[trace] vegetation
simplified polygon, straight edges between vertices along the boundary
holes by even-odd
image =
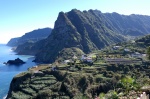
[[[144,35],[146,31],[150,29],[142,26],[148,26],[150,20],[145,21],[144,19],[147,19],[147,16],[141,16],[135,17],[135,15],[128,16],[120,15],[116,13],[108,13],[104,14],[97,10],[81,11],[75,9],[67,13],[60,12],[53,31],[51,35],[46,39],[39,41],[39,42],[27,45],[22,45],[20,51],[35,52],[36,56],[35,62],[54,63],[52,64],[47,64],[31,68],[26,72],[20,74],[13,78],[7,98],[9,99],[13,98],[16,99],[24,99],[28,98],[39,99],[47,98],[52,99],[91,99],[97,97],[104,99],[118,99],[124,97],[128,99],[137,98],[139,94],[143,91],[149,91],[150,81],[149,77],[150,67],[149,68],[150,63],[145,54],[147,54],[150,60],[150,36],[147,36],[133,41],[116,43],[127,39],[123,35],[135,36]],[[89,57],[85,57],[85,59],[81,59],[81,55],[86,53]],[[75,54],[79,59],[72,59]],[[67,59],[71,61],[67,63],[63,63]],[[93,59],[89,62],[87,58]],[[130,29],[132,28],[137,28],[138,30]],[[140,20],[139,23],[134,20]],[[142,21],[140,17],[144,18]]]
[[[148,59],[150,60],[150,45],[147,50]]]
[[[95,58],[95,54],[93,58],[94,63],[90,64],[87,62],[77,61],[79,62],[70,64],[55,63],[51,64],[53,65],[48,65],[44,64],[36,67],[31,68],[28,72],[22,73],[16,76],[12,81],[9,92],[8,97],[8,99],[11,98],[20,98],[18,99],[28,98],[43,99],[43,97],[46,99],[48,98],[51,99],[57,98],[62,99],[68,99],[72,98],[77,99],[91,99],[95,97],[100,97],[100,99],[118,99],[122,97],[137,97],[142,91],[142,87],[150,84],[149,82],[150,80],[148,76],[150,76],[149,74],[150,70],[145,61],[145,63],[139,62],[140,63],[122,64],[117,63],[115,64],[111,64],[105,60],[108,56],[114,58],[115,54],[115,53],[110,56],[106,54],[102,54],[102,52],[97,52],[97,54]],[[58,69],[54,70],[52,68],[56,66],[57,64],[57,68]],[[132,93],[135,92],[134,96],[130,93]],[[41,71],[39,72],[34,72],[36,71]],[[123,56],[120,55],[121,57],[125,57]]]

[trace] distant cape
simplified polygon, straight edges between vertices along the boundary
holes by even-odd
[[[50,28],[44,28],[40,29],[34,30],[33,31],[26,33],[22,36],[21,37],[13,38],[7,43],[7,46],[12,46],[12,47],[20,45],[25,43],[28,42],[34,43],[40,40],[44,39],[50,35],[51,34],[51,30],[53,29]]]

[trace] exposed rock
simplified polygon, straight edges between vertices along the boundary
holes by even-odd
[[[18,58],[14,60],[9,60],[6,62],[4,62],[4,64],[9,65],[20,65],[26,63],[24,61]]]
[[[63,49],[75,47],[81,50],[85,53],[89,53],[95,50],[99,50],[112,44],[126,40],[125,36],[129,35],[130,36],[139,36],[144,35],[150,33],[150,25],[149,27],[150,20],[150,16],[134,15],[125,16],[127,15],[121,15],[117,13],[103,13],[97,10],[93,10],[85,11],[82,12],[76,9],[74,9],[69,12],[65,13],[64,12],[60,12],[57,19],[55,23],[54,29],[52,31],[51,35],[47,38],[32,45],[30,45],[24,48],[23,46],[17,48],[19,49],[20,48],[20,50],[16,52],[22,51],[21,55],[22,54],[27,54],[33,52],[35,52],[35,57],[36,55],[35,61],[38,62],[42,62],[46,63],[53,62],[58,58],[58,55],[60,58],[60,53]]]

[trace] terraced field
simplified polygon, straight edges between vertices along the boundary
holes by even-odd
[[[63,99],[91,99],[98,95],[101,96],[101,93],[105,93],[105,97],[115,96],[119,97],[126,96],[129,92],[129,91],[136,90],[141,91],[141,87],[145,85],[149,85],[150,83],[149,78],[146,77],[150,75],[149,74],[150,70],[148,66],[139,64],[132,64],[126,65],[120,64],[96,63],[96,61],[93,65],[83,64],[85,63],[80,63],[72,65],[67,65],[61,64],[58,66],[56,70],[53,70],[54,65],[43,65],[37,66],[28,70],[27,72],[22,73],[18,75],[12,80],[8,96],[12,98],[9,99]],[[133,78],[134,83],[126,83],[122,82],[122,79],[128,79],[128,78],[132,80]],[[120,96],[119,95],[120,92],[124,93]],[[113,94],[116,93],[118,94]]]

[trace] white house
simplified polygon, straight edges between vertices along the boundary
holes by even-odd
[[[88,55],[82,55],[81,58],[82,61],[86,60],[87,56]]]
[[[143,57],[146,57],[146,54],[142,54]]]
[[[86,55],[82,55],[81,57],[81,61],[93,62],[92,58]]]
[[[141,58],[143,55],[138,52],[134,52],[136,53],[131,54],[131,56],[137,58]]]
[[[135,41],[133,40],[131,40],[131,43],[135,43]]]
[[[125,48],[124,51],[126,52],[130,52],[130,49]]]
[[[88,62],[93,62],[92,58],[91,57],[87,57],[86,60]]]
[[[113,46],[113,49],[116,50],[122,47],[120,46]]]
[[[77,55],[76,57],[75,55],[71,58],[76,59],[77,59]]]
[[[66,64],[72,61],[68,60],[64,60],[64,64],[65,62]]]

